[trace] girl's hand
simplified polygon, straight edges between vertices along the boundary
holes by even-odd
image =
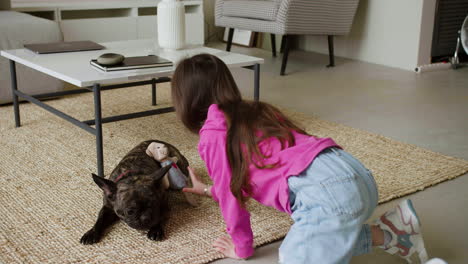
[[[183,188],[182,191],[196,194],[201,195],[207,195],[212,196],[209,194],[211,194],[210,190],[211,186],[209,186],[203,183],[200,179],[195,173],[193,169],[190,167],[188,167],[189,172],[190,176],[193,186],[192,188]],[[207,192],[204,191],[207,190]]]
[[[238,256],[237,255],[235,251],[235,246],[232,241],[231,237],[230,237],[226,235],[219,237],[213,244],[215,250],[221,253],[226,257],[228,257],[234,259],[239,259],[237,260],[243,259]]]

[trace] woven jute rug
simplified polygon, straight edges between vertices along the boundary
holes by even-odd
[[[121,223],[114,225],[99,244],[85,246],[80,244],[78,239],[93,225],[102,202],[101,190],[92,182],[91,173],[96,171],[96,157],[94,136],[31,104],[21,104],[22,127],[14,128],[13,111],[11,106],[0,106],[0,263],[200,263],[206,263],[222,256],[212,249],[211,243],[224,232],[224,223],[216,203],[208,198],[201,198],[199,207],[193,208],[177,197],[171,199],[172,210],[167,228],[167,239],[161,242],[150,241],[145,234],[132,229]],[[468,161],[442,155],[384,137],[290,111],[286,111],[293,119],[297,120],[312,134],[323,137],[328,136],[333,138],[348,151],[352,153],[374,172],[382,202],[414,192],[443,181],[454,178],[468,172]],[[107,175],[131,148],[143,140],[158,139],[169,142],[179,148],[199,174],[208,182],[204,166],[197,153],[197,136],[186,131],[173,113],[104,124],[104,141],[105,171]],[[288,232],[291,222],[287,215],[252,202],[250,206],[256,247],[281,238]],[[102,92],[103,116],[119,114],[150,109],[150,86]],[[47,101],[51,105],[62,110],[81,120],[93,119],[93,101],[91,93]],[[158,87],[158,99],[161,107],[170,105],[168,85]]]

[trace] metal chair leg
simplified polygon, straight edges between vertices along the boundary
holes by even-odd
[[[334,53],[334,48],[333,35],[329,35],[328,38],[329,57],[329,65],[326,66],[328,67],[333,67],[335,66]]]
[[[153,106],[157,105],[156,90],[156,79],[153,78],[152,81],[151,86],[152,84],[152,104]]]
[[[101,100],[101,88],[100,84],[95,83],[93,87],[94,98],[95,118],[95,131],[96,141],[97,163],[97,169],[98,169],[97,173],[99,177],[104,177],[104,172],[103,149],[103,144],[102,123]]]
[[[258,32],[253,32],[253,34],[252,47],[257,47],[258,42],[258,38],[259,34]]]
[[[226,51],[230,52],[231,51],[232,41],[234,33],[234,28],[229,28],[229,31],[227,43]]]
[[[18,90],[17,83],[16,64],[14,60],[9,60],[10,65],[11,81],[11,86],[13,105],[14,109],[15,127],[20,127],[21,124],[20,119],[20,111],[19,106],[18,95],[16,94],[17,88]]]
[[[285,35],[283,35],[281,40],[280,49],[280,53],[283,53],[284,49],[284,43]]]
[[[276,57],[276,45],[275,34],[272,33],[270,34],[271,38],[271,45],[273,57]]]
[[[285,71],[287,63],[289,53],[291,36],[289,35],[285,36],[283,36],[284,47],[283,54],[281,69],[280,75],[282,76],[285,75]]]

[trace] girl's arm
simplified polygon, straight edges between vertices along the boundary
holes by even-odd
[[[243,259],[236,254],[236,248],[233,242],[231,236],[225,235],[218,238],[213,244],[214,248],[218,251],[222,253],[227,257],[234,259]],[[193,188],[182,188],[183,192],[188,192],[196,194],[201,195],[212,197],[211,190],[212,186],[204,184],[196,174],[192,168],[188,166],[189,173],[193,184]]]
[[[222,215],[225,221],[227,233],[230,235],[230,240],[234,246],[234,255],[226,254],[224,250],[218,250],[228,257],[235,258],[247,258],[253,254],[253,234],[251,229],[249,212],[241,206],[230,190],[231,171],[227,157],[225,147],[221,140],[217,141],[215,137],[212,136],[210,144],[199,144],[199,152],[201,157],[205,162],[209,175],[213,181],[214,186],[210,189],[211,195],[215,201],[219,203]],[[225,244],[230,248],[230,243],[226,244],[229,240],[218,238],[217,242],[224,240]],[[215,248],[221,249],[220,244],[216,243]]]

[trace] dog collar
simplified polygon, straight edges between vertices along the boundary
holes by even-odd
[[[127,170],[129,171],[126,171],[120,174],[114,181],[116,183],[120,180],[125,176],[130,173],[134,171],[131,170]]]

